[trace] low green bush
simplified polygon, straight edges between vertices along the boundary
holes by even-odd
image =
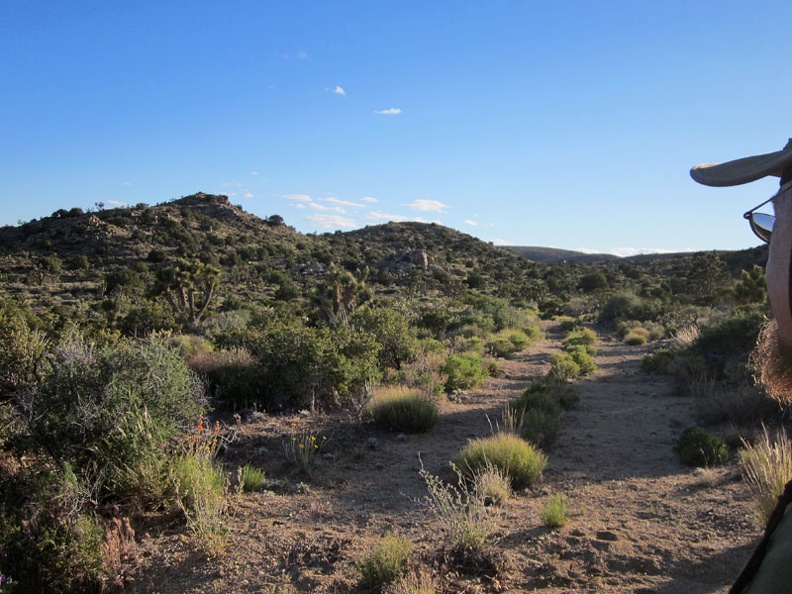
[[[539,478],[547,463],[547,459],[542,452],[518,436],[511,434],[502,433],[484,438],[478,438],[471,441],[459,453],[454,463],[468,479],[472,479],[474,475],[489,464],[509,475],[513,489],[529,486]]]
[[[581,372],[579,364],[574,359],[571,354],[565,352],[561,353],[557,353],[552,356],[551,365],[548,375],[555,380],[566,381],[577,378]]]
[[[728,447],[722,439],[701,428],[695,427],[690,427],[684,430],[674,447],[674,451],[681,461],[687,465],[699,467],[707,467],[719,465],[725,463],[728,458]]]
[[[476,387],[482,383],[490,375],[486,361],[480,356],[474,353],[463,353],[449,355],[440,371],[446,376],[445,388],[446,392],[450,393],[459,390],[464,390]]]
[[[580,375],[586,375],[594,372],[597,368],[596,364],[592,355],[588,349],[590,348],[583,345],[577,345],[566,348],[573,361],[578,365]]]
[[[623,341],[625,344],[633,346],[638,346],[646,344],[649,340],[650,336],[650,332],[645,328],[639,326],[628,331],[625,335]]]

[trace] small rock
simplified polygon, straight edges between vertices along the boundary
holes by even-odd
[[[395,437],[396,441],[400,441],[402,442],[406,441],[406,436],[404,433],[400,433]]]
[[[376,449],[378,446],[378,442],[377,438],[373,437],[369,437],[366,443],[366,444],[369,449]]]

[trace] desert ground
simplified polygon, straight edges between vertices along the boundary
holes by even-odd
[[[248,461],[267,470],[268,488],[252,493],[232,493],[228,519],[229,546],[225,554],[209,560],[195,551],[181,523],[137,526],[138,548],[126,592],[147,593],[365,592],[356,563],[387,533],[405,535],[414,542],[410,566],[431,578],[437,593],[531,592],[564,593],[711,594],[726,592],[750,553],[761,532],[751,507],[749,493],[734,463],[715,469],[692,469],[681,464],[671,449],[684,428],[696,422],[694,398],[677,394],[670,378],[640,372],[641,357],[657,345],[634,347],[601,335],[595,373],[575,382],[581,402],[565,413],[562,437],[545,452],[549,460],[540,483],[515,494],[504,506],[491,508],[499,524],[489,553],[476,564],[454,563],[445,551],[442,529],[430,510],[419,503],[428,491],[419,473],[421,466],[437,476],[452,477],[448,462],[469,439],[489,435],[505,404],[548,371],[552,354],[559,350],[563,333],[549,325],[545,338],[500,365],[500,372],[481,387],[442,402],[440,422],[428,434],[399,436],[362,424],[354,413],[256,415],[238,425],[236,437],[221,459],[231,468]],[[296,475],[284,466],[283,444],[293,426],[323,438],[322,458],[310,480]],[[561,492],[570,499],[570,521],[558,530],[545,529],[538,515],[550,495]]]

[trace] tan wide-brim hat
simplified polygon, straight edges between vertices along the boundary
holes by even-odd
[[[720,164],[702,164],[694,166],[689,173],[695,181],[705,185],[719,187],[739,185],[751,182],[767,176],[774,176],[781,177],[785,169],[792,166],[792,140],[791,138],[783,150],[765,154],[747,157]]]

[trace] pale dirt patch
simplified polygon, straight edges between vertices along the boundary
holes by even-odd
[[[749,493],[733,465],[702,473],[679,464],[671,449],[682,430],[695,422],[693,400],[675,394],[670,379],[641,373],[640,360],[650,347],[631,347],[603,338],[596,359],[599,369],[593,376],[576,382],[581,404],[565,414],[562,438],[546,452],[550,461],[539,486],[517,493],[503,508],[492,556],[503,567],[497,575],[469,575],[442,562],[443,537],[436,519],[415,501],[427,493],[418,472],[421,465],[434,474],[449,476],[448,462],[470,438],[488,435],[505,402],[518,396],[532,380],[544,377],[563,336],[550,327],[548,337],[513,359],[501,362],[501,373],[479,389],[442,404],[442,417],[432,433],[396,440],[396,436],[359,423],[351,414],[270,416],[243,426],[224,458],[230,469],[247,462],[262,466],[277,483],[268,491],[232,496],[233,515],[228,520],[231,544],[226,556],[207,561],[191,551],[189,540],[178,525],[141,535],[141,571],[127,590],[136,593],[363,592],[355,564],[389,530],[409,536],[416,544],[413,559],[433,574],[438,592],[658,593],[724,593],[743,565],[760,533],[749,504]],[[328,438],[323,459],[311,480],[303,482],[283,466],[282,443],[293,421],[300,428]],[[571,522],[554,532],[543,527],[538,515],[550,493],[563,492],[570,500]]]

